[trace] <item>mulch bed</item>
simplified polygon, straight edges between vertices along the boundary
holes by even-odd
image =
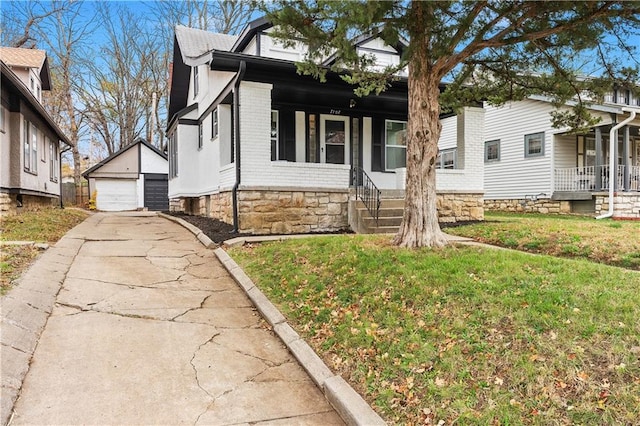
[[[233,232],[233,226],[224,222],[209,217],[189,215],[181,212],[163,212],[166,214],[182,219],[198,228],[215,243],[220,244],[226,240],[240,236],[246,236],[249,234],[241,234],[237,232]]]

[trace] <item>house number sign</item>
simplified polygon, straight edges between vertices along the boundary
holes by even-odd
[[[339,115],[341,114],[341,110],[337,109],[330,109],[330,114],[333,115]]]

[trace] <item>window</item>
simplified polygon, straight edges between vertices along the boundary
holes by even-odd
[[[30,129],[30,123],[26,120],[24,120],[23,125],[23,141],[24,145],[23,150],[24,148],[23,156],[24,166],[24,170],[29,171],[31,170],[31,150],[30,146],[31,142]]]
[[[32,156],[31,163],[31,172],[36,173],[37,175],[38,157],[38,131],[35,125],[31,124],[31,152]]]
[[[5,108],[1,106],[0,107],[0,132],[5,132],[5,119],[6,121],[5,112]]]
[[[193,71],[194,87],[194,98],[198,95],[199,87],[199,77],[198,66],[194,66],[196,67],[193,67],[194,73]]]
[[[212,115],[211,117],[212,121],[211,136],[212,139],[218,137],[219,131],[218,109],[219,108],[216,108],[212,111]]]
[[[386,170],[394,170],[394,169],[406,167],[406,155],[407,133],[407,122],[403,121],[385,120],[385,144]]]
[[[168,142],[169,171],[169,178],[175,178],[178,174],[178,166],[177,159],[178,161],[177,138],[177,132],[175,131],[169,135]]]
[[[45,135],[42,140],[43,144],[42,143],[41,157],[41,161],[46,163],[46,153],[49,147],[49,143],[50,141],[49,137]]]
[[[271,146],[271,160],[274,161],[279,160],[279,151],[278,147],[279,131],[279,112],[276,110],[271,110],[271,130],[270,134]]]
[[[484,159],[485,162],[492,162],[500,160],[500,140],[489,141],[485,142]]]
[[[199,124],[199,132],[198,145],[198,149],[202,149],[203,145],[203,124],[201,121]]]
[[[453,148],[451,149],[441,150],[438,155],[435,166],[436,169],[455,169],[456,165],[457,149]]]
[[[524,136],[525,147],[525,157],[531,157],[544,156],[544,131],[539,133],[531,134]]]
[[[32,93],[35,94],[35,81],[33,77],[30,77],[30,88]]]
[[[47,138],[48,142],[49,152],[49,166],[50,180],[53,182],[58,182],[58,175],[59,165],[58,161],[59,161],[57,153],[56,144],[52,141]]]

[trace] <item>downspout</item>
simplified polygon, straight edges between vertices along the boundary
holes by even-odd
[[[239,223],[237,191],[241,181],[241,166],[240,143],[240,119],[239,88],[246,69],[246,62],[241,60],[233,89],[233,96],[234,110],[233,114],[234,118],[234,136],[235,154],[234,158],[235,162],[236,178],[232,191],[233,221],[233,233],[239,233]]]
[[[616,159],[615,150],[617,142],[617,138],[615,138],[615,133],[617,130],[635,119],[636,115],[636,110],[632,108],[625,107],[621,108],[623,112],[629,112],[630,116],[621,122],[612,127],[609,133],[610,144],[609,151],[609,207],[608,212],[596,217],[597,220],[612,217],[614,213],[614,193],[616,178],[616,167],[615,161]]]

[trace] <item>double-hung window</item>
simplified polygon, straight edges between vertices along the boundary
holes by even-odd
[[[393,170],[406,167],[406,155],[407,133],[407,121],[385,120],[385,146],[386,170]]]
[[[524,151],[525,157],[536,157],[545,155],[544,148],[545,135],[543,131],[539,133],[529,134],[524,136]]]
[[[219,119],[218,108],[215,108],[212,112],[211,118],[212,122],[211,135],[211,139],[216,139],[214,138],[218,137],[219,131]]]
[[[435,169],[456,169],[456,164],[457,150],[458,149],[454,148],[449,149],[441,150],[437,156],[436,160]]]
[[[31,171],[31,138],[30,131],[31,127],[29,122],[26,120],[23,121],[23,155],[24,171]]]
[[[48,142],[49,152],[49,168],[50,180],[53,182],[58,182],[58,173],[59,167],[57,151],[56,144],[52,141],[47,138]]]
[[[492,162],[500,160],[500,140],[494,140],[485,142],[484,157],[484,162]]]
[[[38,162],[38,131],[34,124],[31,124],[31,152],[32,156],[31,163],[31,172],[32,172],[37,174]]]

